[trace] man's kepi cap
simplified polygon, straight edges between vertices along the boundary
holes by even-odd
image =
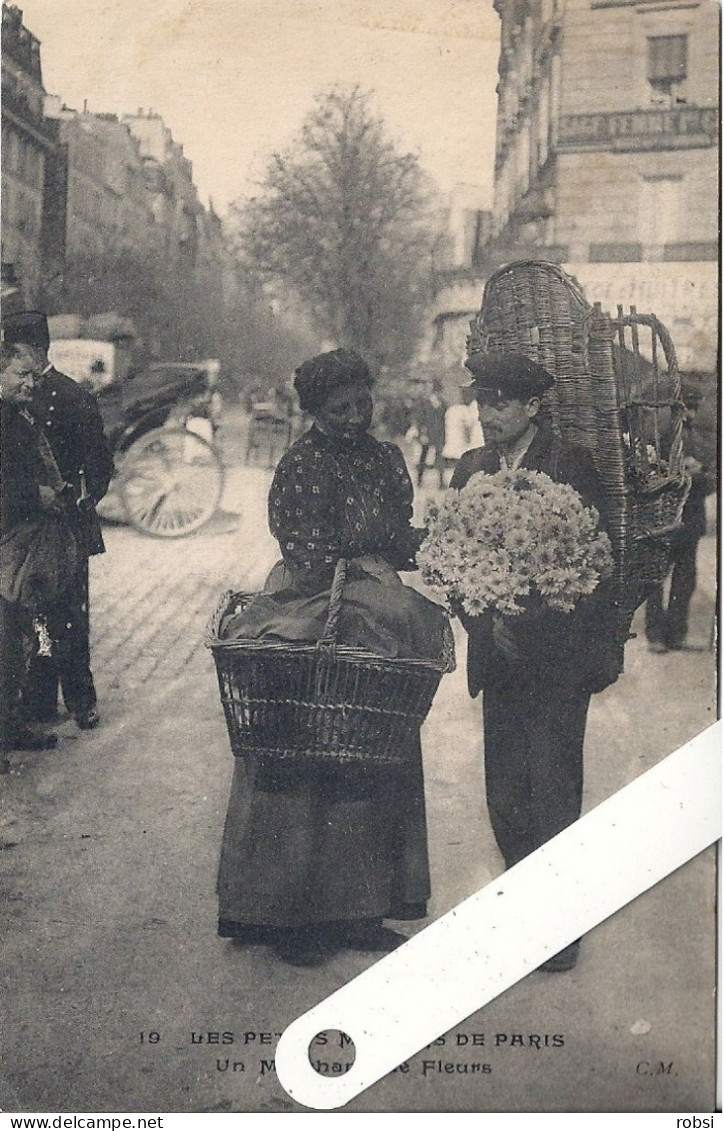
[[[465,366],[472,375],[471,385],[478,392],[487,391],[499,397],[526,401],[534,397],[540,397],[555,384],[555,377],[540,364],[519,353],[475,352],[466,359]]]
[[[7,345],[26,345],[43,349],[47,351],[50,344],[50,338],[47,319],[44,313],[33,310],[5,314],[0,323],[1,334],[3,343]]]

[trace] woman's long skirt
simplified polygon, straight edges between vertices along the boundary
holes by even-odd
[[[248,926],[297,927],[326,922],[377,918],[410,919],[425,917],[430,888],[421,752],[418,738],[406,769],[265,762],[252,756],[236,759],[222,846],[218,883],[219,919]]]

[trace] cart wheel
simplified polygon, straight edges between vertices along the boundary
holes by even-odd
[[[223,469],[217,452],[197,434],[183,429],[158,429],[145,434],[127,451],[120,473],[120,491],[127,518],[136,529],[152,536],[170,538],[188,535],[200,529],[213,515],[220,500],[224,479]]]

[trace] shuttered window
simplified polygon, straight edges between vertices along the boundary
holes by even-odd
[[[650,83],[658,88],[670,89],[671,85],[683,81],[687,75],[687,35],[682,35],[648,37],[648,79]]]

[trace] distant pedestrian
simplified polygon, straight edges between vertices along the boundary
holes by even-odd
[[[675,534],[671,551],[671,568],[668,600],[665,604],[663,583],[656,585],[647,600],[645,611],[645,629],[650,650],[659,653],[682,650],[685,646],[688,630],[690,604],[696,588],[697,576],[697,557],[699,542],[707,528],[705,505],[707,496],[716,489],[716,452],[697,431],[696,418],[700,408],[700,396],[696,390],[686,390],[683,395],[687,410],[683,428],[684,473],[691,477],[691,489],[683,510],[680,530]]]
[[[429,465],[437,472],[439,488],[445,487],[443,451],[445,440],[445,403],[442,397],[442,387],[439,380],[435,380],[429,393],[417,401],[413,410],[413,425],[416,429],[420,449],[416,470],[417,486],[422,486],[425,471]]]
[[[105,551],[95,506],[107,491],[113,470],[113,458],[104,434],[102,419],[94,396],[52,366],[47,358],[50,341],[46,315],[37,311],[25,311],[3,318],[3,333],[6,343],[25,345],[35,364],[35,387],[30,406],[32,416],[47,438],[61,474],[73,493],[76,506],[76,524],[83,551],[82,561],[74,579],[48,619],[48,628],[53,641],[52,657],[38,657],[32,662],[23,694],[24,707],[29,718],[40,721],[52,721],[58,716],[58,686],[60,682],[65,705],[80,729],[91,729],[99,723],[96,692],[90,666],[88,557]]]
[[[14,264],[2,262],[0,277],[0,295],[2,306],[2,310],[5,315],[23,310],[25,305],[20,282],[16,274]]]
[[[462,400],[448,407],[445,414],[445,435],[443,455],[446,466],[454,465],[461,457],[465,451],[484,445],[484,439],[478,415],[477,405],[470,389],[462,389]]]

